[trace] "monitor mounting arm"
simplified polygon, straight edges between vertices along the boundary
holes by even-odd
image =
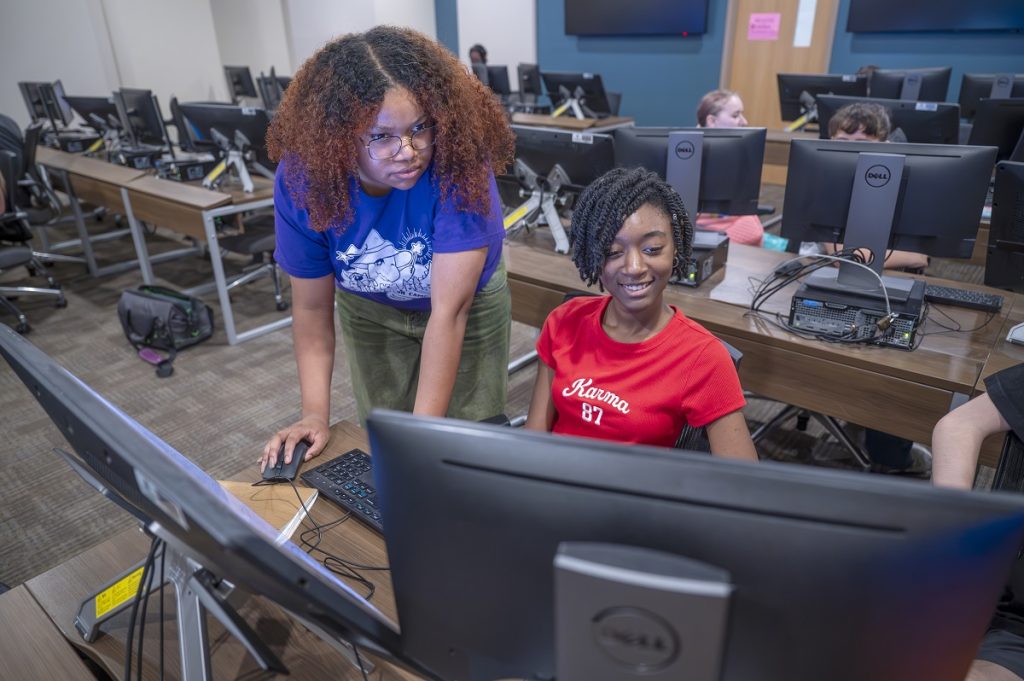
[[[569,247],[568,240],[558,213],[558,205],[565,205],[565,197],[562,193],[562,186],[570,184],[570,179],[560,165],[555,165],[550,174],[546,178],[539,175],[520,159],[516,159],[514,169],[514,173],[520,185],[520,196],[526,200],[504,218],[505,229],[508,234],[513,234],[521,229],[535,227],[542,215],[546,221],[555,241],[555,251],[561,253],[568,253]]]

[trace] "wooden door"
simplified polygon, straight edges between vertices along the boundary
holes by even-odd
[[[776,73],[827,73],[830,59],[839,0],[730,0],[728,21],[723,54],[722,86],[739,93],[744,103],[746,117],[752,126],[763,126],[771,130],[781,130],[786,124],[781,120]],[[776,20],[772,15],[777,15],[777,38],[771,38]],[[798,26],[798,15],[802,14]]]

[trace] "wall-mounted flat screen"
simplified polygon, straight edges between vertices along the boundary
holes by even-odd
[[[569,35],[687,35],[702,34],[706,31],[708,0],[593,0],[565,0],[565,32]]]
[[[850,0],[846,29],[849,32],[904,32],[937,31],[1008,30],[1024,30],[1024,3],[1019,0],[986,0],[980,1],[948,0],[862,0]]]

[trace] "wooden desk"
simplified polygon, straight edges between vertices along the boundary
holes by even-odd
[[[89,234],[81,205],[83,201],[117,212],[122,210],[121,188],[128,183],[144,176],[147,172],[113,164],[97,159],[69,153],[39,145],[36,152],[36,159],[55,180],[55,186],[67,195],[79,238],[74,240],[51,245],[51,249],[57,251],[72,247],[80,247],[89,273],[94,276],[102,276],[127,270],[137,266],[137,261],[127,261],[101,267],[97,262],[93,248],[93,242],[127,235],[129,230],[118,230],[95,237]]]
[[[218,240],[216,219],[273,206],[273,181],[262,177],[253,177],[254,193],[246,193],[239,187],[228,184],[220,191],[212,191],[194,183],[180,183],[149,176],[134,180],[122,188],[122,200],[133,236],[144,283],[153,283],[154,277],[150,263],[156,259],[149,256],[139,219],[164,227],[206,243],[214,274],[213,288],[217,291],[225,333],[229,344],[233,345],[291,325],[291,317],[287,316],[241,333],[237,332]],[[204,286],[188,290],[188,294],[197,295],[206,291],[211,287]]]
[[[578,119],[573,116],[570,111],[558,117],[547,115],[524,113],[513,113],[512,118],[512,124],[583,132],[600,133],[605,133],[620,127],[627,127],[634,125],[634,119],[630,117],[616,116],[609,116],[605,118],[595,119],[588,118]]]
[[[149,542],[139,530],[129,530],[51,570],[29,581],[26,588],[60,630],[64,638],[95,661],[115,679],[122,679],[128,611],[103,624],[100,634],[93,643],[85,643],[73,626],[74,617],[81,602],[108,580],[145,557]],[[292,679],[362,679],[361,674],[335,649],[293,621],[273,604],[258,596],[252,596],[239,612],[289,668]],[[383,538],[357,521],[352,519],[324,532],[322,547],[349,560],[368,565],[387,565],[387,558]],[[237,641],[211,617],[209,636],[214,679],[267,678]],[[159,658],[159,606],[155,596],[148,606],[144,644],[143,678],[158,679]],[[315,461],[319,464],[354,447],[368,448],[365,433],[354,424],[343,422],[332,427],[332,438],[325,453]],[[165,649],[166,679],[180,678],[174,606],[168,592],[165,608]],[[377,586],[372,602],[388,616],[397,619],[389,572],[367,571],[362,573]],[[342,517],[341,509],[321,500],[312,507],[312,516],[322,525]],[[418,678],[386,663],[380,663],[373,679],[413,679]],[[241,476],[251,481],[258,477],[255,466]],[[360,593],[364,588],[350,583]]]
[[[744,387],[761,395],[927,444],[935,422],[951,408],[953,401],[973,394],[981,370],[996,343],[1013,301],[985,327],[971,334],[928,334],[914,352],[873,346],[848,346],[803,339],[760,319],[745,316],[747,308],[712,298],[715,287],[725,281],[745,291],[748,276],[761,276],[790,255],[733,244],[726,267],[698,288],[670,286],[666,292],[667,301],[746,354],[739,373]],[[511,241],[508,245],[508,265],[514,320],[540,327],[548,312],[561,301],[565,292],[585,289],[570,259],[547,249],[545,232],[534,232],[529,242]],[[987,315],[974,311],[942,306],[942,310],[968,329],[981,324]],[[788,299],[779,294],[774,304],[788,309]],[[947,285],[990,290],[961,283],[936,280]],[[940,330],[927,325],[924,332]]]
[[[3,634],[0,638],[0,658],[4,678],[21,680],[50,679],[72,680],[93,678],[91,672],[31,594],[24,584],[0,595],[0,620],[3,624]]]

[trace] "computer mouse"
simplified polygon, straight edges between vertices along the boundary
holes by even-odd
[[[303,439],[298,442],[294,449],[290,463],[285,464],[284,460],[285,444],[282,443],[278,451],[275,466],[265,468],[263,472],[263,479],[275,482],[286,482],[294,480],[303,461],[310,444],[307,440]]]
[[[1024,345],[1024,323],[1020,323],[1011,328],[1006,338],[1010,342],[1016,344]]]

